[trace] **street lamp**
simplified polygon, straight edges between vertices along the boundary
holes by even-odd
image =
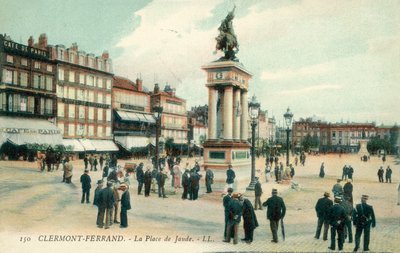
[[[159,142],[161,126],[161,114],[162,116],[163,107],[161,106],[154,106],[153,108],[154,114],[156,121],[156,159],[156,168],[158,171],[159,167]]]
[[[253,95],[251,102],[249,104],[249,112],[251,119],[252,136],[251,157],[252,158],[251,163],[251,180],[249,185],[246,190],[254,191],[256,182],[255,177],[255,128],[256,128],[259,115],[259,111],[260,105],[256,100],[256,97]]]
[[[286,112],[283,116],[284,116],[286,125],[287,127],[286,131],[287,135],[287,139],[286,143],[287,147],[286,162],[286,166],[289,166],[289,135],[291,130],[290,129],[292,123],[293,113],[289,111],[291,110],[288,108]]]

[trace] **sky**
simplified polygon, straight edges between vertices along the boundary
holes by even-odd
[[[99,55],[107,49],[113,61],[115,74],[135,80],[140,75],[145,86],[151,91],[157,82],[162,88],[167,84],[176,89],[177,96],[187,99],[187,108],[207,104],[206,74],[200,67],[218,59],[224,54],[220,51],[215,52],[216,37],[221,20],[236,6],[233,24],[240,48],[237,56],[246,69],[253,74],[249,89],[249,97],[255,94],[263,110],[268,110],[268,117],[274,116],[279,124],[283,124],[283,115],[289,106],[296,119],[314,117],[330,122],[374,122],[387,125],[400,124],[400,4],[399,0],[337,0],[331,1],[309,0],[156,0],[152,1],[134,0],[34,0],[0,0],[0,33],[6,33],[15,41],[25,44],[32,34],[36,40],[41,33],[47,33],[49,44],[62,44],[68,47],[75,41],[81,50]]]

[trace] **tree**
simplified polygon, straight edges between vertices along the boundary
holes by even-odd
[[[385,150],[386,152],[391,149],[391,144],[388,138],[382,139],[377,136],[372,138],[371,138],[367,145],[368,152],[371,153],[375,154],[376,153],[380,150]]]
[[[310,134],[306,134],[308,135],[301,141],[301,144],[306,152],[308,152],[310,148],[315,148],[319,147],[319,137],[317,135],[311,136]]]

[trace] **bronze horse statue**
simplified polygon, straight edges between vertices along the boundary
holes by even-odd
[[[216,38],[217,43],[216,46],[216,50],[220,50],[224,52],[225,53],[225,57],[223,57],[219,60],[233,60],[237,61],[237,59],[235,55],[239,50],[239,45],[233,28],[232,21],[234,17],[234,13],[236,6],[235,6],[232,11],[228,13],[228,14],[224,20],[223,19],[220,26],[218,29],[220,33]]]

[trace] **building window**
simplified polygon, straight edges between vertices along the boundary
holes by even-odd
[[[87,85],[92,86],[94,85],[94,76],[89,75],[88,77],[87,84]]]
[[[101,78],[97,78],[97,85],[99,88],[103,88],[103,79]]]
[[[84,119],[85,117],[85,107],[83,106],[79,106],[79,119]]]
[[[33,87],[37,89],[39,89],[41,81],[41,76],[34,74],[33,83]]]
[[[109,122],[111,121],[111,110],[107,109],[106,112],[106,121]]]
[[[35,61],[34,64],[34,68],[36,69],[40,69],[40,62]]]
[[[61,69],[61,67],[58,71],[58,79],[62,81],[64,81],[64,69]]]
[[[52,114],[53,112],[53,100],[51,99],[46,99],[45,112],[47,114]]]
[[[76,81],[75,76],[75,72],[74,71],[70,71],[69,74],[69,82],[76,82],[75,79]]]
[[[85,94],[85,90],[81,89],[78,89],[77,92],[77,99],[81,101],[85,101],[84,94]]]
[[[40,114],[42,114],[43,115],[45,111],[45,99],[44,98],[40,98]]]
[[[99,108],[97,110],[97,118],[98,122],[102,122],[103,120],[103,109]]]
[[[6,94],[1,92],[0,93],[0,110],[5,110],[6,108]]]
[[[14,63],[14,59],[12,55],[7,55],[6,59],[7,63]]]
[[[107,79],[106,84],[106,89],[111,90],[111,80],[109,79]]]
[[[62,117],[63,119],[64,115],[64,104],[62,103],[58,103],[57,106],[57,111],[58,117]]]
[[[106,129],[106,135],[107,137],[111,136],[111,128],[107,126]]]
[[[97,92],[97,103],[99,103],[103,104],[104,103],[103,98],[103,93],[99,92],[98,94]]]
[[[85,59],[84,55],[79,55],[79,65],[83,65],[84,67],[85,63]]]
[[[21,58],[21,65],[24,66],[28,66],[28,62],[27,59],[23,58]]]
[[[110,94],[106,94],[106,103],[107,105],[111,105],[111,95]]]
[[[79,83],[81,84],[85,84],[85,75],[84,74],[80,74],[79,77]]]
[[[98,126],[97,129],[97,134],[99,137],[103,137],[104,135],[103,131],[103,127],[102,126]]]
[[[92,63],[94,63],[94,59],[91,57],[89,57],[88,60],[88,67],[93,68],[94,64]]]
[[[46,76],[46,90],[51,91],[53,90],[53,78],[50,76]]]
[[[80,136],[85,135],[85,125],[83,124],[78,124],[77,127],[77,135],[78,135]]]
[[[28,99],[28,110],[30,113],[34,113],[35,105],[35,98],[33,96],[29,96]]]
[[[71,87],[68,87],[68,98],[71,99],[75,99],[75,88]]]
[[[60,132],[64,135],[65,130],[64,125],[64,123],[62,123],[58,122],[57,126],[60,130]]]
[[[20,85],[26,87],[28,86],[28,73],[22,72],[20,74]]]
[[[75,63],[75,54],[74,53],[70,53],[69,57],[71,58],[69,58],[71,63]]]
[[[94,126],[93,125],[89,125],[88,128],[88,135],[90,136],[94,136]]]
[[[88,101],[90,102],[94,102],[94,92],[92,91],[88,91]]]
[[[71,136],[75,136],[75,125],[73,124],[69,124],[68,127],[68,135]]]
[[[48,72],[52,72],[53,70],[52,65],[49,65],[49,63],[46,67],[46,68]]]
[[[13,81],[13,71],[8,70],[4,69],[3,70],[3,82],[5,83],[9,83],[10,85]]]
[[[88,116],[89,120],[94,120],[94,108],[93,107],[89,107],[89,115]]]
[[[64,60],[64,50],[60,48],[58,48],[58,55],[57,55],[59,60],[65,61]]]
[[[71,104],[69,104],[68,107],[68,116],[70,119],[74,119],[75,117],[75,105]]]
[[[27,111],[27,96],[20,96],[20,111],[25,112]]]
[[[63,98],[64,96],[64,87],[59,85],[57,85],[57,96]]]

